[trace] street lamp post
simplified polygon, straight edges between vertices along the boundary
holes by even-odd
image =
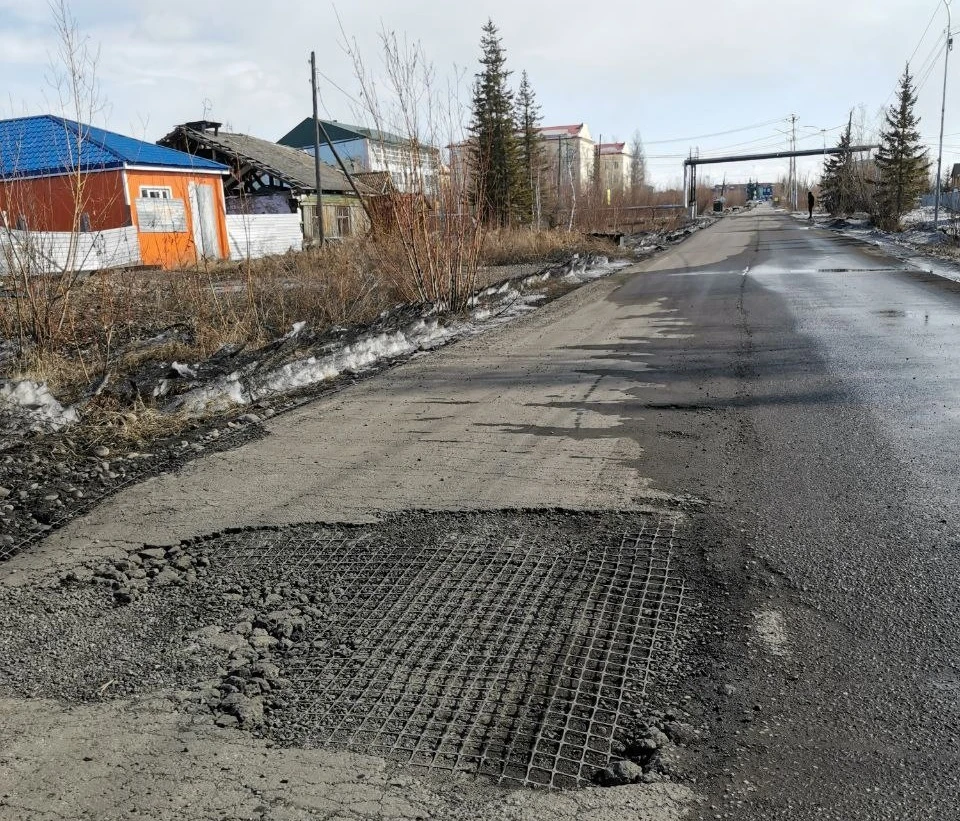
[[[950,6],[950,0],[943,0],[948,16],[948,25],[946,31],[947,41],[945,55],[943,89],[937,169],[937,175],[935,189],[935,202],[934,231],[938,228],[941,197],[942,161],[947,84],[948,74],[949,54],[952,48],[952,18]]]

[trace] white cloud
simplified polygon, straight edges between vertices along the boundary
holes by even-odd
[[[885,101],[939,0],[700,0],[666,3],[655,0],[611,0],[591,6],[576,0],[491,0],[471,7],[433,0],[355,0],[337,4],[344,26],[372,67],[378,63],[377,42],[381,26],[419,38],[442,75],[455,64],[475,72],[481,26],[489,15],[500,27],[511,69],[528,71],[548,122],[588,122],[593,134],[628,136],[638,127],[647,141],[654,177],[663,182],[681,175],[679,158],[690,147],[684,143],[653,145],[659,139],[724,131],[797,113],[803,123],[826,128],[843,122],[850,108],[862,102],[875,112]],[[239,129],[274,140],[310,112],[308,54],[315,48],[324,79],[320,84],[325,115],[347,121],[355,119],[356,82],[340,45],[341,35],[332,6],[312,0],[231,0],[146,0],[120,6],[108,0],[74,0],[73,11],[83,29],[102,45],[101,72],[104,93],[111,103],[111,127],[129,131],[129,124],[148,122],[147,137],[158,138],[178,122],[202,116],[206,100],[213,104],[210,115]],[[45,110],[43,79],[48,53],[55,47],[44,4],[0,0],[0,68],[16,109]],[[769,127],[696,142],[704,151],[740,145],[783,147],[786,139]],[[924,134],[936,135],[939,115],[938,78],[932,75],[920,91]],[[951,93],[947,132],[960,132],[960,114],[951,113],[960,97],[960,82]],[[933,36],[929,34],[916,62],[933,50]],[[753,166],[729,169],[730,175],[753,173]],[[816,135],[803,143],[815,148],[821,139]]]

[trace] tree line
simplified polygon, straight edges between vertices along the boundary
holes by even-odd
[[[539,224],[543,194],[540,183],[546,165],[543,141],[539,130],[542,122],[541,109],[527,72],[521,71],[519,84],[515,92],[510,86],[511,71],[507,68],[505,50],[497,26],[489,19],[482,28],[480,70],[476,75],[473,88],[467,152],[473,201],[484,223],[496,227]],[[645,185],[646,170],[642,139],[637,131],[631,142],[630,186],[638,191]],[[599,184],[599,146],[594,171]]]
[[[931,164],[919,130],[920,118],[914,112],[918,96],[908,64],[899,81],[895,100],[885,111],[876,154],[871,161],[858,159],[850,152],[853,141],[852,114],[837,146],[841,151],[826,159],[821,180],[821,204],[830,214],[839,215],[860,211],[868,212],[877,226],[887,230],[898,230],[904,214],[913,209],[918,197],[930,189],[929,175]]]

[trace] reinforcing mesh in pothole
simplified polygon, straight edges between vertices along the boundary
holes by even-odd
[[[672,515],[631,517],[637,527],[602,544],[582,547],[537,529],[463,528],[428,540],[386,539],[373,527],[354,531],[320,528],[279,539],[277,532],[259,531],[232,536],[218,556],[218,565],[242,569],[245,575],[270,568],[324,585],[334,594],[336,617],[328,650],[288,659],[283,674],[293,682],[293,703],[288,709],[297,727],[297,741],[308,746],[332,745],[376,754],[427,769],[478,773],[509,785],[579,788],[610,761],[612,743],[625,711],[639,702],[653,676],[667,669],[673,659],[685,590],[671,567],[676,525]]]

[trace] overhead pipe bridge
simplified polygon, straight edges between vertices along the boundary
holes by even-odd
[[[689,210],[691,219],[695,219],[697,207],[696,198],[697,176],[697,169],[699,165],[755,161],[810,156],[820,156],[867,152],[876,149],[878,145],[859,145],[852,146],[848,149],[837,148],[793,150],[742,155],[731,155],[715,157],[698,157],[692,156],[684,160],[684,207]]]

